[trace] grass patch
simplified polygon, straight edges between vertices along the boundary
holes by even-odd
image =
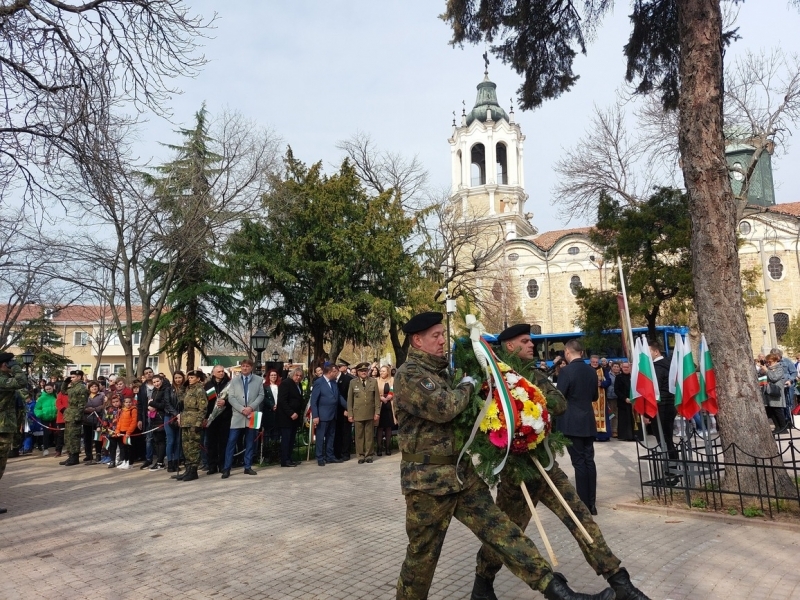
[[[707,503],[705,499],[703,498],[693,498],[691,502],[691,506],[694,508],[699,508],[703,509],[707,508]]]
[[[726,510],[726,511],[728,515],[734,516],[738,514],[738,510],[736,508],[730,507]]]
[[[744,507],[743,514],[744,516],[749,518],[764,517],[764,512],[759,508],[755,506]]]

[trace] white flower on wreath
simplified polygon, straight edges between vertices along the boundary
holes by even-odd
[[[523,402],[529,400],[527,392],[522,387],[518,387],[511,390],[511,396]]]
[[[509,385],[514,386],[521,380],[521,377],[515,373],[511,372],[507,372],[505,375],[506,380]]]

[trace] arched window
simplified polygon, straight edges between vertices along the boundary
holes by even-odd
[[[579,291],[582,287],[582,283],[580,277],[575,275],[570,278],[570,290],[573,296],[577,296]]]
[[[771,256],[768,262],[768,271],[771,279],[776,280],[780,280],[782,276],[783,272],[783,266],[781,261],[779,257]]]
[[[483,144],[479,143],[472,147],[470,160],[471,164],[471,186],[486,185],[486,173],[485,148]]]
[[[782,312],[774,313],[774,319],[775,329],[776,335],[778,342],[781,342],[788,330],[789,324],[789,317],[787,313]]]
[[[578,254],[579,254],[579,249],[577,246],[573,246],[568,249],[568,254],[574,256]]]
[[[505,143],[496,143],[496,157],[497,179],[497,183],[501,185],[508,185],[507,150]]]
[[[752,227],[750,223],[747,221],[741,221],[739,225],[739,233],[742,235],[748,235],[752,231]]]
[[[515,252],[508,254],[507,259],[512,262],[514,262],[518,260],[519,258],[519,254]]]
[[[536,279],[530,279],[527,284],[527,292],[529,297],[534,299],[538,297],[540,289],[539,285]]]
[[[499,280],[494,283],[492,290],[492,296],[495,301],[501,301],[503,298],[503,286]]]
[[[461,150],[457,150],[458,164],[458,170],[459,168],[458,177],[458,182],[460,185],[463,184],[463,159]]]
[[[532,324],[531,327],[531,333],[537,335],[541,335],[542,331],[541,325],[537,324]]]

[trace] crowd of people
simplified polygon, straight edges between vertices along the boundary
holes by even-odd
[[[316,437],[316,459],[319,467],[350,460],[354,444],[358,464],[373,463],[375,456],[391,455],[395,418],[393,396],[393,367],[362,362],[353,368],[342,358],[336,364],[324,363],[308,378],[302,367],[269,370],[262,376],[255,373],[253,361],[243,360],[236,375],[216,365],[208,376],[201,370],[173,372],[172,379],[147,367],[140,378],[129,380],[122,376],[101,377],[87,382],[82,371],[74,371],[63,381],[54,376],[15,391],[18,424],[8,456],[14,457],[40,451],[42,456],[64,457],[63,466],[103,464],[110,468],[164,470],[180,481],[194,481],[202,471],[228,478],[234,466],[242,466],[244,474],[255,475],[254,462],[280,462],[281,467],[298,466],[295,456],[298,429],[306,427],[312,439]]]

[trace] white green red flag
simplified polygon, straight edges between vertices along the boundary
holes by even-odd
[[[660,397],[658,386],[655,380],[655,371],[652,358],[649,352],[649,346],[643,336],[635,340],[635,344],[632,364],[631,383],[631,398],[634,402],[634,408],[638,413],[654,418],[658,412],[658,404]]]
[[[700,385],[694,362],[690,343],[680,335],[676,335],[669,377],[669,389],[676,396],[674,401],[678,414],[689,420],[700,410],[700,401],[697,397],[700,390]]]
[[[718,414],[718,402],[716,388],[716,380],[715,371],[709,348],[704,335],[702,333],[699,351],[699,379],[700,389],[698,395],[698,401],[704,410],[713,415]]]
[[[260,429],[262,421],[262,413],[258,411],[254,411],[248,419],[247,427],[253,429]]]

